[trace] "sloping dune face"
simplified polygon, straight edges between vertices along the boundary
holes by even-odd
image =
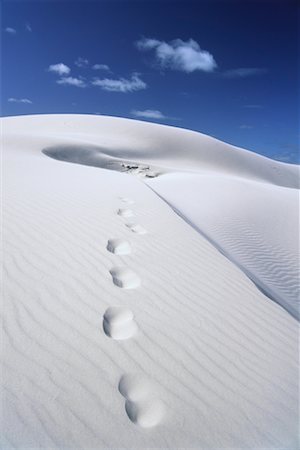
[[[3,313],[2,390],[1,448],[78,448],[164,448],[237,448],[281,448],[293,450],[298,447],[298,259],[298,167],[273,161],[194,132],[119,118],[92,116],[53,115],[6,118],[2,122],[4,153],[3,171],[4,303]]]
[[[245,272],[265,294],[285,308],[295,317],[299,319],[299,231],[298,227],[299,207],[299,167],[280,163],[232,146],[196,132],[129,120],[114,118],[75,117],[70,120],[62,117],[60,121],[50,116],[47,120],[47,132],[59,141],[42,149],[44,154],[59,160],[131,173],[140,177],[165,200],[187,221],[206,236],[213,244]],[[35,122],[38,129],[40,118],[36,117]],[[25,127],[27,119],[23,118]]]

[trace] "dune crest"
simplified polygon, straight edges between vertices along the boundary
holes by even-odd
[[[61,144],[56,144],[43,150],[46,155],[59,160],[105,168],[135,175],[142,180],[166,201],[179,215],[207,238],[220,251],[234,262],[269,298],[278,303],[296,318],[300,319],[299,248],[298,230],[300,173],[299,166],[278,162],[246,150],[235,147],[203,134],[171,127],[124,119],[103,117],[90,120],[79,141],[68,144],[67,130]],[[119,209],[117,214],[126,219],[135,216],[129,207]],[[112,134],[113,125],[119,132],[118,137]],[[51,129],[51,115],[47,124]],[[93,120],[99,125],[96,129]]]

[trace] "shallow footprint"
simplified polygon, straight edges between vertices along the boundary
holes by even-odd
[[[127,308],[118,306],[108,307],[103,317],[103,328],[106,335],[114,339],[119,340],[124,340],[129,338],[133,336],[137,332],[138,328],[136,323],[134,320],[134,316],[131,310]]]
[[[121,239],[109,239],[107,245],[107,250],[114,254],[119,255],[127,255],[131,253],[131,247],[128,241]]]
[[[147,233],[147,230],[142,226],[139,224],[129,223],[125,225],[133,232],[137,234],[138,234],[142,235]]]
[[[134,200],[131,199],[127,197],[120,197],[120,200],[124,203],[129,204],[133,204],[135,203]]]
[[[127,218],[130,217],[134,216],[134,214],[132,210],[127,208],[120,208],[117,213],[119,216]]]
[[[128,289],[132,289],[136,288],[141,285],[141,281],[140,279],[136,273],[130,269],[126,267],[115,267],[110,270],[110,274],[111,274],[113,279],[113,283],[117,286],[121,288]]]
[[[165,407],[163,402],[159,399],[148,399],[140,401],[136,402],[133,402],[129,400],[126,400],[125,405],[125,409],[128,416],[131,421],[137,425],[144,428],[149,428],[157,426],[162,420],[165,414]]]

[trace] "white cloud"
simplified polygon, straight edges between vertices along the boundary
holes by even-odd
[[[295,163],[299,164],[299,158],[300,158],[298,146],[297,144],[287,143],[283,144],[282,143],[279,147],[283,150],[273,156],[274,159],[285,162]]]
[[[11,27],[7,27],[5,28],[5,32],[6,32],[12,35],[17,33],[16,29],[15,29]]]
[[[145,51],[154,50],[156,59],[161,67],[190,73],[199,70],[199,71],[212,72],[217,66],[217,65],[212,54],[205,50],[202,50],[197,42],[192,39],[185,41],[178,39],[169,42],[169,43],[155,39],[144,38],[136,42],[137,49]]]
[[[86,84],[82,79],[73,77],[64,77],[58,80],[57,79],[57,84],[64,85],[70,85],[83,88],[86,87]]]
[[[91,67],[95,70],[99,70],[110,71],[110,69],[108,65],[104,64],[96,64]]]
[[[8,102],[17,103],[30,104],[34,103],[32,101],[26,98],[18,98],[20,99],[11,97],[9,99],[8,97]]]
[[[83,57],[78,57],[76,61],[73,63],[78,67],[83,68],[88,66],[89,64],[89,63],[88,59],[82,58]]]
[[[136,110],[131,111],[131,114],[137,117],[155,119],[166,119],[167,117],[161,112],[157,110],[153,110],[147,109],[149,110],[142,110],[144,111]]]
[[[160,41],[156,39],[147,38],[143,38],[136,42],[136,44],[137,48],[141,50],[150,50],[155,48],[164,43],[164,41]]]
[[[56,63],[58,64],[53,64],[49,66],[48,71],[51,72],[55,73],[61,76],[64,75],[68,75],[70,72],[70,68],[64,64],[62,63]]]
[[[28,22],[27,24],[26,22],[25,27],[28,32],[32,32],[32,28],[30,24]]]
[[[262,68],[236,68],[238,69],[233,69],[223,72],[223,76],[226,78],[243,78],[251,76],[261,75],[266,73],[268,69]]]
[[[241,124],[239,128],[242,129],[253,129],[253,126],[244,124],[242,126]]]
[[[140,79],[139,74],[133,73],[130,79],[121,78],[117,79],[110,79],[106,78],[102,79],[97,78],[92,81],[92,85],[101,87],[104,91],[119,92],[126,93],[146,89],[147,86],[145,82]]]

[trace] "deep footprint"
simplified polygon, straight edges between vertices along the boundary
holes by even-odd
[[[134,289],[140,286],[141,282],[140,278],[138,276],[135,272],[130,269],[126,267],[115,267],[110,270],[110,274],[111,274],[113,279],[113,283],[117,286],[121,288],[128,289]]]
[[[125,409],[128,416],[131,421],[137,425],[144,428],[149,428],[157,426],[162,420],[165,414],[165,407],[162,401],[158,399],[150,399],[148,400],[144,400],[137,402],[133,402],[129,400],[126,400],[125,405]]]
[[[107,250],[114,254],[119,255],[127,255],[131,253],[131,247],[128,241],[121,239],[109,239],[107,245]]]
[[[142,376],[134,374],[125,374],[120,379],[118,387],[119,391],[124,398],[133,402],[140,401],[148,398],[151,396],[151,392],[154,391],[154,385],[146,378]]]
[[[103,317],[103,328],[106,335],[114,339],[119,340],[123,340],[128,339],[135,335],[138,329],[136,322],[134,320],[134,316],[131,310],[127,308],[118,306],[108,307]]]
[[[149,380],[136,375],[126,374],[121,377],[118,388],[122,396],[126,399],[125,406],[126,413],[131,421],[137,425],[146,428],[154,427],[161,422],[165,414],[165,404],[159,399],[152,397],[155,390],[154,385]]]
[[[135,216],[134,215],[134,214],[132,210],[127,208],[120,208],[117,213],[120,216],[126,218]]]
[[[147,230],[142,226],[138,224],[130,223],[129,223],[125,225],[133,232],[140,235],[143,235],[147,233]]]

